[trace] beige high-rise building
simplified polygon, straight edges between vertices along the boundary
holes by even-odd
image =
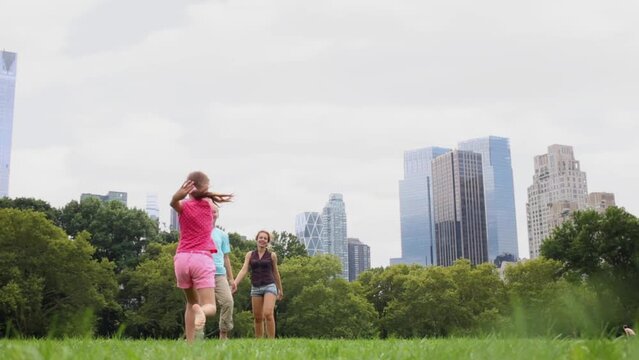
[[[571,218],[572,214],[576,211],[580,209],[578,203],[574,201],[561,200],[549,204],[549,218],[548,222],[550,229],[549,235],[551,234],[553,229],[557,227],[567,220]]]
[[[605,212],[608,207],[615,206],[615,197],[613,193],[601,192],[594,192],[589,194],[588,199],[588,207],[593,209],[601,213]]]
[[[565,220],[573,211],[586,208],[588,197],[586,173],[580,170],[580,163],[575,159],[572,146],[556,145],[548,146],[548,153],[534,157],[535,173],[533,177],[533,183],[528,189],[527,216],[530,258],[538,258],[541,244],[551,233],[553,228]]]

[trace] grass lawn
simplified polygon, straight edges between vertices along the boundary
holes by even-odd
[[[639,359],[639,339],[559,340],[538,339],[460,338],[456,339],[393,340],[329,340],[279,339],[274,341],[245,339],[231,340],[224,342],[216,340],[205,340],[190,346],[182,341],[158,340],[148,340],[144,341],[72,339],[64,340],[0,340],[0,360],[25,359],[208,359],[275,359],[279,360],[298,359],[563,359]]]

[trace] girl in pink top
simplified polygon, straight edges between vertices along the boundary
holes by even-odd
[[[210,235],[216,220],[213,209],[218,203],[227,202],[232,199],[232,195],[209,193],[209,179],[203,172],[191,172],[184,183],[174,195],[171,201],[171,205],[179,215],[180,235],[179,243],[174,260],[174,267],[178,287],[184,290],[187,302],[185,313],[185,330],[187,342],[192,342],[198,332],[202,336],[207,316],[214,316],[216,311],[214,291],[215,283],[215,268],[212,256],[217,250]]]

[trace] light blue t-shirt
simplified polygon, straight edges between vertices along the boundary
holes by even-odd
[[[227,234],[223,231],[218,228],[214,228],[212,233],[212,237],[215,243],[218,252],[213,254],[213,257],[216,269],[216,275],[226,275],[226,270],[224,264],[224,254],[227,254],[231,252],[229,238]]]

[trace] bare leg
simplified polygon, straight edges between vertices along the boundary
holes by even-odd
[[[193,305],[193,311],[195,312],[195,316],[194,323],[196,332],[203,332],[206,322],[206,318],[214,316],[216,312],[215,297],[214,288],[205,288],[201,289],[197,289],[198,299],[199,297],[199,303]]]
[[[183,289],[187,300],[185,312],[185,334],[187,342],[192,343],[195,338],[195,317],[196,313],[193,308],[198,302],[198,297],[197,293],[194,289],[190,288],[188,289]]]
[[[213,288],[196,289],[190,288],[184,290],[187,301],[185,313],[185,333],[187,341],[190,343],[194,341],[197,333],[203,334],[202,333],[206,323],[206,317],[214,316],[216,312],[215,300]]]
[[[276,298],[275,294],[269,293],[265,293],[263,300],[263,313],[266,323],[266,330],[268,338],[274,338],[276,329],[275,324],[274,313],[274,309]]]
[[[264,297],[254,296],[250,299],[252,299],[252,305],[254,320],[254,329],[256,338],[263,338],[264,328],[263,302]]]

